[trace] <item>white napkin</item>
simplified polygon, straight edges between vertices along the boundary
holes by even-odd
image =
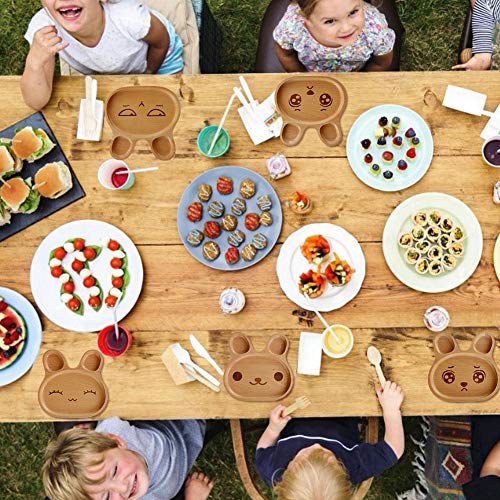
[[[80,105],[78,125],[77,134],[77,139],[82,140],[100,141],[102,132],[104,112],[104,105],[102,100],[96,100],[94,113],[96,120],[97,124],[94,133],[89,136],[86,136],[85,131],[85,121],[86,99],[81,99]]]
[[[313,375],[317,376],[320,375],[322,350],[323,343],[322,334],[309,332],[301,332],[299,346],[297,373],[305,375]]]

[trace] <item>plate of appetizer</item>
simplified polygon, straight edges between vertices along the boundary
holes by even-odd
[[[396,207],[387,220],[383,234],[383,251],[386,262],[393,274],[403,283],[416,290],[429,293],[438,293],[453,289],[467,280],[474,272],[480,261],[483,245],[482,232],[480,224],[472,210],[459,199],[444,193],[431,192],[415,195],[405,200]]]
[[[85,193],[42,113],[37,112],[10,126],[0,132],[0,241],[12,235],[73,202],[83,197]]]
[[[346,145],[347,156],[352,170],[359,179],[370,187],[383,191],[396,191],[404,189],[418,182],[426,173],[431,163],[433,155],[433,138],[429,127],[422,117],[414,111],[406,107],[394,104],[385,104],[369,109],[358,117],[351,128],[348,135]]]
[[[0,386],[4,386],[13,382],[23,376],[32,366],[39,352],[42,338],[42,328],[40,320],[34,307],[23,295],[11,289],[4,287],[0,287]]]
[[[207,170],[191,181],[185,190],[178,205],[177,219],[179,235],[189,253],[200,262],[215,269],[229,271],[243,269],[253,265],[261,260],[271,251],[279,237],[282,225],[282,211],[280,201],[276,192],[269,182],[259,174],[247,168],[238,166],[221,166]]]
[[[340,308],[355,297],[361,288],[365,275],[365,259],[362,249],[355,237],[340,226],[327,223],[316,223],[303,226],[288,237],[283,244],[278,257],[276,269],[281,288],[287,297],[303,309],[310,310],[312,304],[320,311],[325,312]],[[313,302],[302,295],[306,293]]]
[[[39,245],[32,260],[30,276],[32,293],[37,304],[43,313],[54,323],[65,329],[82,332],[99,330],[113,322],[112,308],[119,302],[117,313],[118,322],[124,318],[134,306],[141,292],[143,279],[143,268],[140,254],[132,241],[123,231],[108,223],[96,220],[76,220],[63,225],[51,232]]]

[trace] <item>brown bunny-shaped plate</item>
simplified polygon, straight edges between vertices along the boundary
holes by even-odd
[[[483,333],[476,335],[470,348],[466,351],[462,351],[453,337],[447,333],[441,333],[435,337],[434,342],[435,360],[428,377],[429,387],[438,398],[450,402],[482,402],[491,398],[499,391],[499,370],[493,358],[495,346],[495,339],[489,333]]]
[[[288,146],[295,146],[301,141],[305,132],[309,128],[315,128],[323,142],[328,146],[337,146],[342,140],[343,136],[340,121],[347,105],[347,92],[343,85],[335,79],[324,76],[311,76],[292,76],[283,81],[277,88],[275,98],[276,106],[283,119],[283,125],[281,131],[281,141]]]
[[[55,349],[44,352],[43,361],[45,376],[38,392],[38,397],[40,405],[45,412],[55,418],[68,419],[93,418],[102,412],[107,406],[109,398],[107,387],[102,376],[102,371],[104,364],[104,358],[98,350],[90,350],[84,353],[78,366],[74,368],[69,367],[63,354]]]
[[[287,361],[286,357],[289,346],[289,339],[283,335],[275,335],[270,338],[265,349],[259,352],[255,351],[250,338],[245,335],[237,334],[231,337],[230,342],[231,359],[224,373],[224,384],[229,394],[234,398],[245,401],[274,401],[282,399],[289,394],[293,387],[294,381],[294,375]]]
[[[131,86],[121,88],[114,92],[108,99],[106,105],[106,117],[114,135],[111,147],[111,154],[114,158],[122,160],[128,157],[134,149],[137,140],[143,139],[148,141],[152,152],[159,160],[170,160],[175,154],[175,145],[173,137],[173,130],[180,116],[180,104],[174,93],[166,88],[157,86]]]

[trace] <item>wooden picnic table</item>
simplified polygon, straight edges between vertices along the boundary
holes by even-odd
[[[500,73],[494,72],[343,73],[335,76],[346,88],[350,99],[342,121],[344,139],[338,147],[328,148],[311,129],[297,147],[287,148],[277,138],[254,147],[235,109],[231,110],[225,126],[231,137],[231,150],[220,159],[207,159],[197,151],[196,134],[208,123],[218,123],[233,87],[238,83],[236,75],[154,76],[96,76],[99,84],[98,98],[104,99],[120,86],[144,84],[166,86],[180,97],[182,112],[174,133],[177,150],[174,160],[158,162],[142,143],[127,161],[134,167],[158,163],[160,171],[138,177],[132,190],[111,192],[100,186],[96,176],[99,164],[110,156],[111,129],[105,124],[101,143],[75,140],[79,105],[84,93],[83,77],[56,77],[53,96],[44,114],[86,192],[86,197],[0,243],[0,285],[15,289],[33,301],[29,278],[30,264],[36,248],[47,234],[66,222],[82,218],[104,220],[124,230],[136,244],[143,261],[145,277],[139,301],[123,322],[134,334],[133,348],[120,358],[106,358],[104,378],[109,388],[110,402],[102,417],[117,415],[126,418],[228,418],[265,417],[275,403],[248,403],[231,398],[224,389],[218,395],[197,382],[176,387],[159,357],[170,343],[178,341],[192,352],[187,335],[193,331],[223,367],[229,359],[228,338],[237,331],[250,335],[258,350],[274,332],[290,336],[289,363],[295,371],[300,331],[323,331],[317,318],[312,328],[299,323],[292,311],[298,307],[282,293],[275,270],[280,247],[289,234],[306,223],[328,222],[342,226],[358,238],[366,258],[366,277],[357,297],[340,309],[324,314],[328,321],[350,325],[356,340],[351,355],[338,361],[323,356],[321,377],[296,376],[294,389],[285,402],[306,394],[314,403],[299,414],[306,416],[380,415],[380,408],[373,388],[375,371],[364,356],[370,343],[382,351],[386,375],[400,384],[407,395],[402,409],[405,415],[489,413],[500,412],[500,394],[484,403],[447,403],[432,395],[426,380],[434,359],[432,341],[434,334],[423,327],[423,313],[429,305],[442,304],[452,316],[449,331],[455,334],[462,348],[468,347],[475,333],[487,331],[499,339],[500,288],[493,266],[493,246],[500,229],[499,207],[492,202],[492,187],[500,174],[482,162],[480,132],[487,118],[467,115],[443,107],[440,102],[449,83],[488,94],[487,109],[494,110],[500,99]],[[315,208],[308,216],[298,216],[283,207],[283,225],[279,241],[269,255],[255,266],[236,272],[219,272],[197,262],[185,249],[177,232],[176,207],[189,181],[207,169],[219,165],[243,165],[267,177],[265,159],[282,150],[292,165],[293,174],[273,184],[282,202],[295,190],[304,190],[312,196]],[[483,229],[484,245],[480,264],[472,276],[460,286],[447,292],[432,295],[407,288],[391,273],[383,257],[381,241],[385,221],[396,206],[411,195],[435,190],[458,197],[474,211]],[[345,138],[355,119],[367,109],[388,102],[410,107],[424,118],[434,134],[434,156],[430,169],[421,181],[406,190],[388,193],[374,190],[357,180],[346,159]],[[86,350],[96,347],[96,334],[65,331],[40,314],[44,328],[41,351],[32,369],[19,380],[0,389],[2,401],[0,421],[48,420],[38,403],[37,390],[43,378],[42,355],[49,348],[60,349],[74,366]],[[2,92],[0,129],[33,112],[23,103],[17,76],[0,77]],[[248,302],[242,313],[226,317],[218,308],[218,295],[226,286],[236,286],[245,292]],[[285,75],[251,74],[245,76],[257,99],[264,100]],[[206,368],[210,366],[194,354],[193,358]]]

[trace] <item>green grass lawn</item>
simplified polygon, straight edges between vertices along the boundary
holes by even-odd
[[[401,66],[401,70],[447,70],[455,63],[459,39],[466,10],[469,0],[399,0],[397,4],[402,21],[406,29],[406,37]],[[7,500],[28,500],[43,498],[39,472],[43,457],[43,449],[53,434],[52,425],[44,423],[24,424],[0,424],[0,476],[4,482],[0,498]],[[231,73],[252,72],[260,22],[269,0],[206,0],[222,30],[224,37],[221,72]],[[28,49],[28,45],[23,36],[31,16],[41,7],[38,0],[0,0],[0,74],[21,74]],[[246,498],[236,470],[229,432],[223,432],[207,446],[198,460],[196,466],[218,480],[211,498],[225,500]],[[413,444],[407,439],[407,451],[402,461],[384,475],[376,479],[367,498],[384,500],[395,497],[395,493],[412,487],[415,480],[411,465]],[[405,418],[406,433],[418,433],[417,418]],[[248,433],[248,447],[251,457],[259,433]]]

